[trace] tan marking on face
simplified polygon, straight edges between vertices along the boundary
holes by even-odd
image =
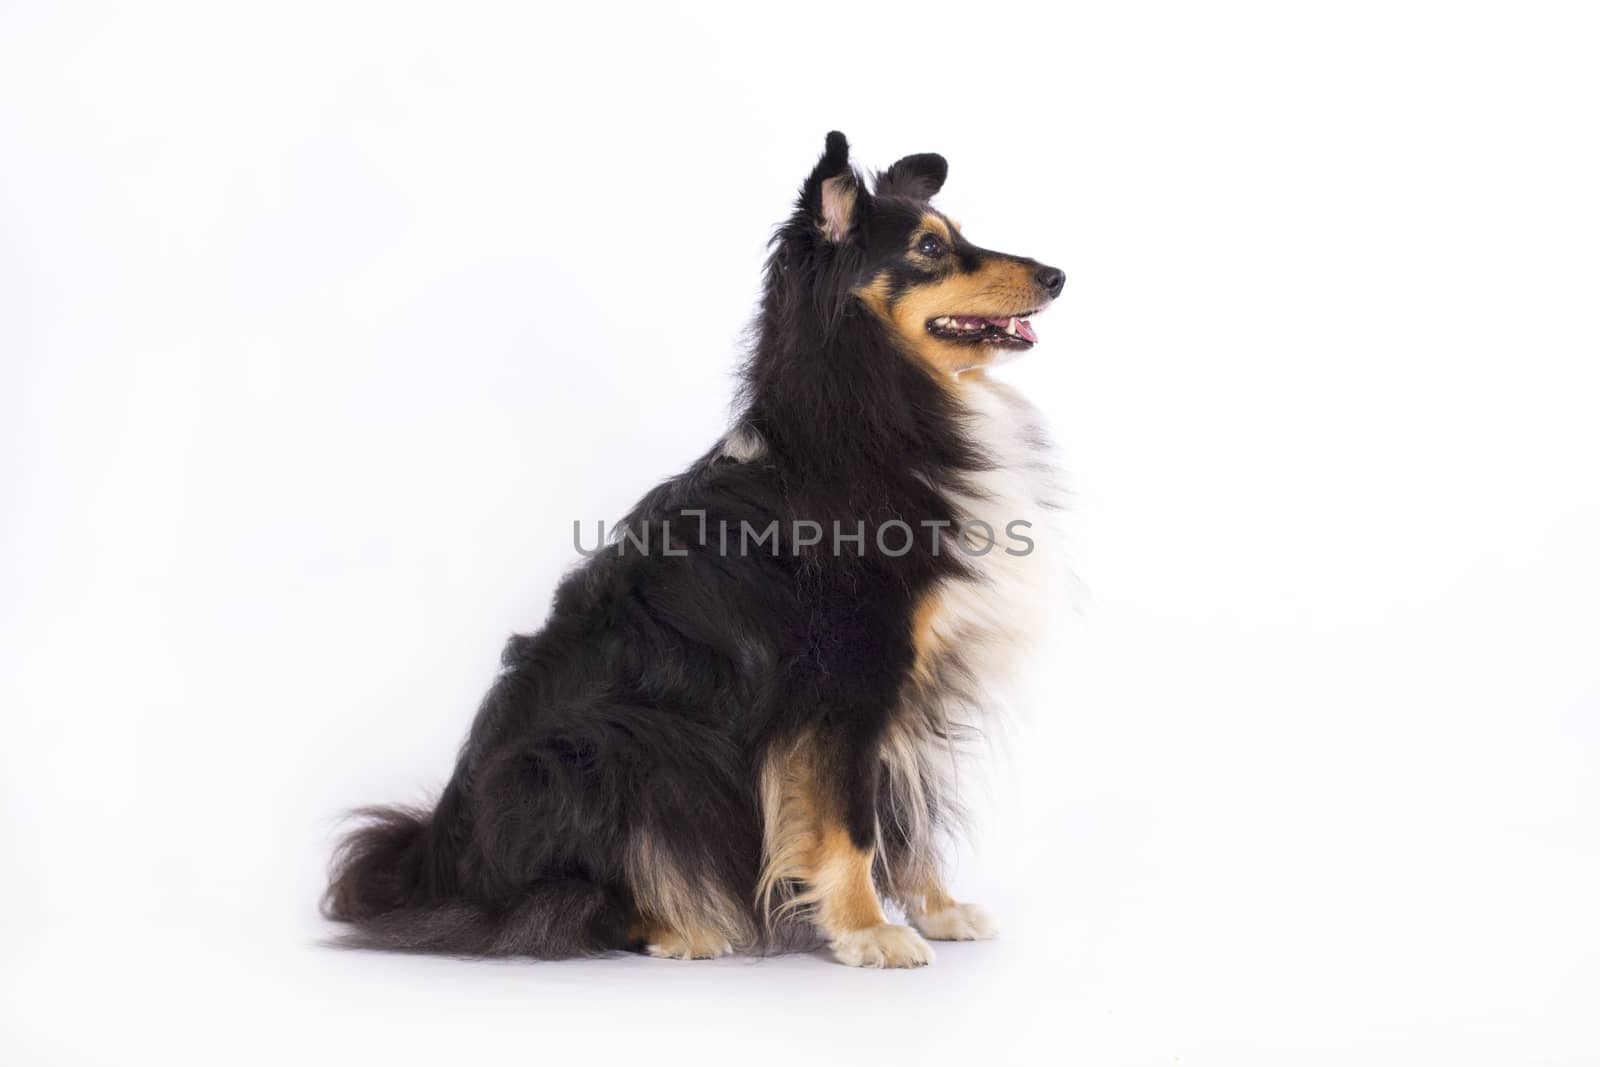
[[[945,315],[978,315],[996,317],[1032,310],[1042,301],[1030,267],[1024,263],[991,257],[976,272],[956,272],[914,286],[892,297],[888,275],[879,275],[854,292],[864,306],[886,324],[903,347],[942,380],[991,364],[1002,350],[994,346],[947,341],[929,334],[926,327],[928,320]]]
[[[948,246],[953,244],[953,237],[949,226],[944,219],[937,215],[929,213],[924,214],[919,224],[919,229],[913,235],[913,245],[919,233],[932,233]]]
[[[890,281],[887,275],[877,275],[870,283],[855,290],[854,295],[877,317],[885,321],[889,320]]]

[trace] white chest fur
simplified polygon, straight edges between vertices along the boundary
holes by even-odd
[[[967,479],[965,492],[942,487],[972,534],[962,557],[971,574],[948,580],[926,600],[917,628],[919,670],[907,692],[906,713],[895,718],[885,738],[882,755],[890,799],[879,819],[895,824],[906,849],[889,871],[892,891],[939,884],[939,851],[934,839],[937,825],[959,825],[961,807],[954,782],[961,739],[969,738],[995,697],[1004,695],[1025,651],[1045,630],[1053,610],[1065,600],[1070,575],[1055,518],[1065,499],[1038,413],[1018,393],[1001,383],[981,379],[961,384],[968,417],[965,428],[991,466]],[[995,536],[984,552],[982,522]]]
[[[974,573],[970,580],[950,580],[940,592],[928,622],[936,643],[959,654],[963,667],[983,689],[1003,685],[1019,657],[1044,629],[1052,611],[1065,599],[1070,574],[1056,521],[1065,496],[1053,459],[1053,450],[1036,409],[1011,387],[984,377],[963,384],[963,400],[969,413],[966,429],[992,466],[968,479],[973,491],[950,494],[959,511],[970,522],[964,559]],[[985,526],[994,531],[993,546],[984,551]]]

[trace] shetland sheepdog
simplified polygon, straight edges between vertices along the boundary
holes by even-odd
[[[988,368],[1036,345],[1032,319],[1062,292],[1064,273],[1026,257],[981,248],[930,202],[948,175],[941,155],[908,155],[866,182],[836,131],[772,241],[733,427],[687,470],[649,491],[612,534],[561,582],[543,630],[510,638],[448,782],[431,809],[367,808],[336,854],[323,910],[349,927],[340,943],[391,950],[550,959],[632,950],[664,958],[697,959],[825,942],[840,962],[865,967],[918,967],[934,959],[928,941],[989,938],[996,928],[982,908],[953,898],[941,871],[942,842],[961,814],[950,775],[964,736],[981,727],[987,686],[1005,675],[1054,591],[1050,512],[1061,503],[1047,439],[1035,410]]]

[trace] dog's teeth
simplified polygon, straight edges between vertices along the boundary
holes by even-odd
[[[1017,320],[1015,317],[1011,317],[1008,321],[1005,332],[1011,335],[1015,336],[1017,332]]]

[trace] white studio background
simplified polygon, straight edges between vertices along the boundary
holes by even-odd
[[[11,1064],[582,1062],[1035,1062],[1165,1064],[1600,1064],[1600,614],[1597,32],[1586,4],[741,5],[727,10],[478,4],[9,4],[0,7],[0,574],[0,1061]],[[946,947],[928,971],[860,974],[812,956],[761,961],[480,964],[330,952],[314,907],[337,813],[355,804],[419,799],[441,784],[508,632],[536,627],[571,551],[571,519],[613,518],[720,433],[767,234],[835,126],[867,166],[934,149],[952,162],[942,203],[977,241],[1062,266],[1068,292],[1037,324],[1044,343],[1007,374],[1052,416],[1078,497],[1069,532],[1082,585],[977,782],[980,829],[956,882],[1002,918],[1002,941]]]

